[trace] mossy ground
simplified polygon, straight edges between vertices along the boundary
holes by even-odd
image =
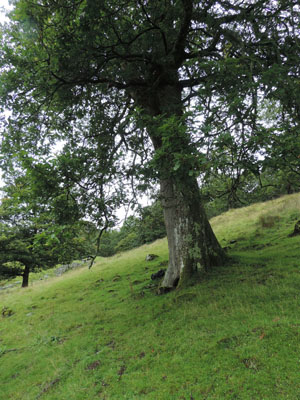
[[[161,268],[168,258],[166,240],[160,240],[152,244],[106,259],[100,259],[91,270],[84,268],[67,273],[61,277],[35,282],[27,289],[13,289],[0,295],[0,366],[0,400],[34,400],[147,399],[151,400],[192,399],[300,399],[300,236],[288,237],[300,215],[300,194],[225,213],[212,221],[214,229],[223,246],[229,246],[228,254],[231,261],[225,266],[213,270],[193,286],[157,297],[155,284],[150,279],[151,274]],[[146,262],[145,257],[149,252],[160,255],[154,261]]]

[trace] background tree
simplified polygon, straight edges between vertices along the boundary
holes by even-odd
[[[1,201],[0,210],[0,278],[7,279],[22,275],[22,287],[28,287],[30,272],[51,268],[60,263],[67,263],[79,258],[85,257],[94,252],[92,240],[93,232],[93,227],[88,223],[80,220],[66,224],[59,223],[57,216],[61,211],[55,214],[48,203],[45,207],[34,195],[34,191],[30,186],[30,180],[21,175],[14,182],[3,189],[4,195]]]
[[[243,129],[216,136],[212,135],[208,136],[205,143],[207,150],[206,158],[207,162],[207,167],[201,175],[201,189],[203,198],[206,203],[206,209],[210,217],[231,208],[243,206],[256,202],[269,200],[283,194],[290,194],[300,190],[300,183],[299,179],[300,169],[299,157],[300,151],[300,133],[297,123],[291,121],[284,112],[279,102],[265,100],[260,107],[259,118],[264,125],[264,130],[257,135],[247,134]]]
[[[264,97],[274,98],[282,104],[281,128],[288,127],[290,136],[298,129],[299,113],[299,6],[297,0],[283,1],[270,0],[250,1],[137,0],[73,1],[31,0],[15,0],[15,9],[11,14],[11,23],[2,33],[2,104],[12,111],[2,148],[6,155],[13,157],[21,148],[37,159],[47,152],[56,139],[64,141],[65,147],[54,170],[64,186],[71,188],[83,210],[97,217],[99,227],[104,229],[113,215],[113,207],[126,202],[131,182],[138,178],[141,183],[133,188],[135,193],[153,181],[159,182],[169,247],[169,266],[161,286],[167,290],[189,278],[197,270],[203,271],[224,262],[224,254],[208,222],[198,189],[197,177],[208,165],[203,150],[208,138],[229,136],[238,129],[247,141],[255,140],[258,147],[262,147],[270,131],[258,120],[258,106]],[[194,112],[189,114],[192,99]]]
[[[108,255],[111,255],[117,252],[131,249],[147,243],[150,243],[158,239],[166,236],[166,231],[163,216],[163,211],[160,203],[157,199],[152,205],[140,208],[138,211],[136,216],[131,216],[126,219],[119,230],[113,230],[107,233],[101,241],[100,251],[100,255],[106,255],[109,243],[113,251]]]
[[[166,236],[166,230],[163,217],[163,210],[160,201],[156,200],[149,206],[141,208],[139,212],[138,219],[138,230],[137,228],[138,235],[143,244],[150,243],[157,239],[162,238]]]

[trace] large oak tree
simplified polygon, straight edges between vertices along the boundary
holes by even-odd
[[[278,134],[288,131],[298,137],[299,103],[299,6],[297,0],[220,0],[16,0],[10,23],[3,31],[2,46],[2,104],[12,111],[3,142],[3,152],[12,159],[16,153],[45,155],[57,138],[64,141],[64,150],[57,160],[53,171],[60,179],[60,184],[73,194],[90,215],[103,217],[103,209],[111,215],[113,206],[125,201],[127,191],[126,180],[148,184],[153,180],[159,181],[169,246],[169,265],[161,287],[167,289],[183,283],[197,270],[203,271],[223,263],[225,257],[205,215],[197,183],[197,175],[207,167],[203,154],[205,139],[224,138],[237,132],[256,150],[264,145],[264,138],[271,127],[262,125],[258,118],[260,104],[267,96],[282,104],[282,113],[277,125],[285,126]],[[143,185],[134,186],[134,191]]]

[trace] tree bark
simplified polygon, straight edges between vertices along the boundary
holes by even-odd
[[[190,177],[184,182],[175,183],[173,179],[166,179],[161,181],[161,199],[163,208],[166,227],[169,251],[169,264],[160,289],[161,292],[167,291],[179,285],[180,286],[188,284],[190,280],[198,274],[203,273],[213,266],[223,265],[225,258],[225,254],[218,242],[212,230],[201,202],[200,194],[196,179]]]
[[[29,276],[30,268],[29,266],[25,266],[25,267],[22,277],[23,277],[22,282],[22,288],[28,287],[29,281]]]
[[[160,87],[147,91],[135,91],[133,95],[136,103],[143,108],[149,119],[145,124],[159,159],[157,169],[160,178],[161,198],[167,234],[169,250],[169,264],[160,289],[161,293],[168,291],[177,286],[186,285],[197,272],[206,272],[210,267],[224,264],[226,257],[213,232],[202,204],[196,177],[189,173],[193,170],[191,149],[192,145],[190,138],[184,127],[183,114],[183,107],[181,99],[181,90],[178,84],[177,72],[171,71],[166,75],[168,82],[162,83]],[[169,118],[171,131],[167,132],[159,124],[165,121],[167,126]],[[174,155],[180,155],[183,160],[182,165],[176,166],[176,159]],[[176,125],[176,120],[180,126]]]

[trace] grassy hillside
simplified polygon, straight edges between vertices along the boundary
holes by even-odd
[[[106,259],[100,259],[91,271],[83,268],[46,281],[37,281],[27,289],[14,289],[0,296],[0,399],[44,400],[137,399],[169,400],[230,399],[300,399],[300,236],[289,237],[296,221],[300,219],[300,194],[224,213],[211,222],[223,247],[229,247],[230,261],[227,266],[215,269],[196,285],[184,290],[178,290],[163,296],[157,296],[150,276],[165,264],[168,258],[166,240],[160,240],[150,245]],[[149,252],[160,255],[154,261],[146,262],[145,257]]]

